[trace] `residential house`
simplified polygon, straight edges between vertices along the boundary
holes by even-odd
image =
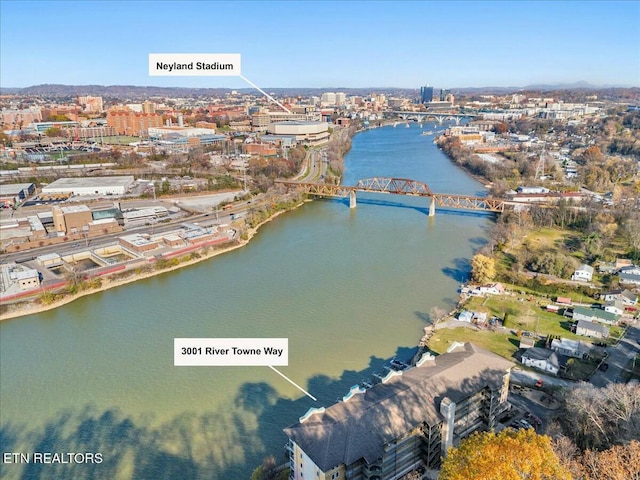
[[[630,259],[617,258],[615,262],[601,262],[598,268],[601,273],[616,273],[619,269],[633,265]]]
[[[638,301],[638,295],[627,289],[623,290],[621,289],[600,293],[599,298],[604,301],[620,301],[626,306],[635,306]]]
[[[561,361],[558,355],[555,351],[549,349],[536,347],[526,349],[522,355],[521,360],[524,365],[532,367],[554,375],[557,375],[561,367]]]
[[[505,293],[505,289],[503,285],[500,283],[492,283],[487,285],[481,286],[479,287],[480,293],[484,294],[484,295],[488,294],[497,295]]]
[[[561,338],[559,339],[553,339],[551,343],[551,349],[561,355],[564,355],[570,357],[583,359],[588,357],[590,349],[589,346],[579,341],[565,338]]]
[[[621,283],[636,285],[640,285],[640,266],[631,265],[631,266],[624,267],[619,270],[618,277]]]
[[[608,312],[618,315],[622,315],[625,310],[624,303],[620,300],[609,300],[611,301],[606,301],[604,305],[603,304],[603,309]]]
[[[605,323],[614,325],[619,322],[620,316],[602,309],[586,307],[574,307],[573,312],[573,319],[577,321],[584,320]]]
[[[594,272],[594,268],[586,264],[582,264],[579,268],[575,270],[570,280],[579,281],[583,281],[588,282],[592,281],[593,274]]]
[[[556,299],[556,303],[565,306],[571,306],[573,302],[572,301],[570,298],[566,297],[557,297]]]
[[[589,321],[585,320],[578,320],[576,327],[576,334],[589,337],[602,338],[609,338],[609,328],[603,325]]]
[[[416,366],[400,372],[390,372],[382,382],[366,390],[356,385],[341,401],[327,408],[310,409],[298,422],[283,430],[289,439],[286,449],[289,456],[290,480],[312,479],[399,479],[408,473],[421,468],[438,469],[449,447],[476,431],[491,430],[496,426],[498,415],[506,410],[510,371],[514,363],[487,351],[467,343],[456,345],[446,353],[435,357],[423,358]]]

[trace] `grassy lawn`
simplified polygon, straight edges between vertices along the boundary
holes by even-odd
[[[441,329],[436,331],[429,341],[429,348],[433,351],[439,354],[446,352],[453,342],[472,342],[480,347],[495,353],[506,358],[513,360],[513,354],[518,350],[519,340],[515,335],[499,330],[494,332],[486,330],[477,331],[467,328],[456,328],[454,329]]]
[[[588,381],[591,375],[597,367],[600,358],[591,358],[586,360],[570,359],[568,363],[567,369],[563,378],[566,378],[579,381],[580,380]]]
[[[127,145],[132,142],[138,142],[142,138],[133,136],[125,135],[120,136],[105,136],[101,138],[99,137],[95,140],[99,143],[102,142],[106,144],[115,145]]]
[[[535,332],[541,335],[555,335],[573,339],[585,339],[569,331],[572,320],[555,313],[544,310],[541,306],[551,303],[544,299],[530,301],[526,298],[519,296],[491,296],[486,298],[478,297],[472,297],[465,307],[470,310],[487,312],[489,315],[504,318],[505,313],[509,314],[509,323],[507,327],[516,330],[525,330]]]

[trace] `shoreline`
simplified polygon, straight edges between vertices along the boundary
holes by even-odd
[[[15,304],[15,308],[8,306],[9,310],[0,317],[0,322],[18,318],[24,316],[46,312],[63,306],[81,298],[87,296],[141,280],[170,272],[199,263],[246,246],[257,233],[260,227],[287,212],[295,210],[310,200],[305,200],[289,209],[279,211],[255,226],[247,229],[247,239],[226,247],[213,250],[199,258],[190,259],[165,269],[149,271],[130,275],[124,278],[115,278],[103,277],[103,283],[100,287],[88,289],[72,295],[68,295],[47,305],[36,303],[38,298],[26,302]],[[201,249],[197,249],[193,251],[201,253]]]

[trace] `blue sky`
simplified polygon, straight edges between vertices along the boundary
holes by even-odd
[[[115,85],[143,85],[241,88],[249,86],[238,77],[149,77],[148,72],[148,53],[241,53],[243,75],[263,88],[276,87],[399,87],[416,88],[427,83],[439,87],[500,86],[522,86],[539,83],[570,83],[583,80],[593,84],[622,84],[640,86],[640,1],[495,1],[430,2],[424,1],[253,1],[110,1],[0,0],[0,86],[21,87],[46,83]]]

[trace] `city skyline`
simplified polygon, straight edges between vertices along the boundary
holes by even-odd
[[[429,83],[437,88],[494,87],[521,87],[534,84],[570,84],[581,81],[596,85],[640,86],[640,3],[630,1],[612,2],[301,2],[181,2],[165,1],[152,4],[148,2],[30,2],[1,0],[0,87],[17,88],[40,84],[99,85],[127,85],[181,87],[244,88],[249,86],[241,77],[150,77],[148,73],[148,53],[241,53],[243,75],[263,88],[353,88],[376,87],[418,88]]]

